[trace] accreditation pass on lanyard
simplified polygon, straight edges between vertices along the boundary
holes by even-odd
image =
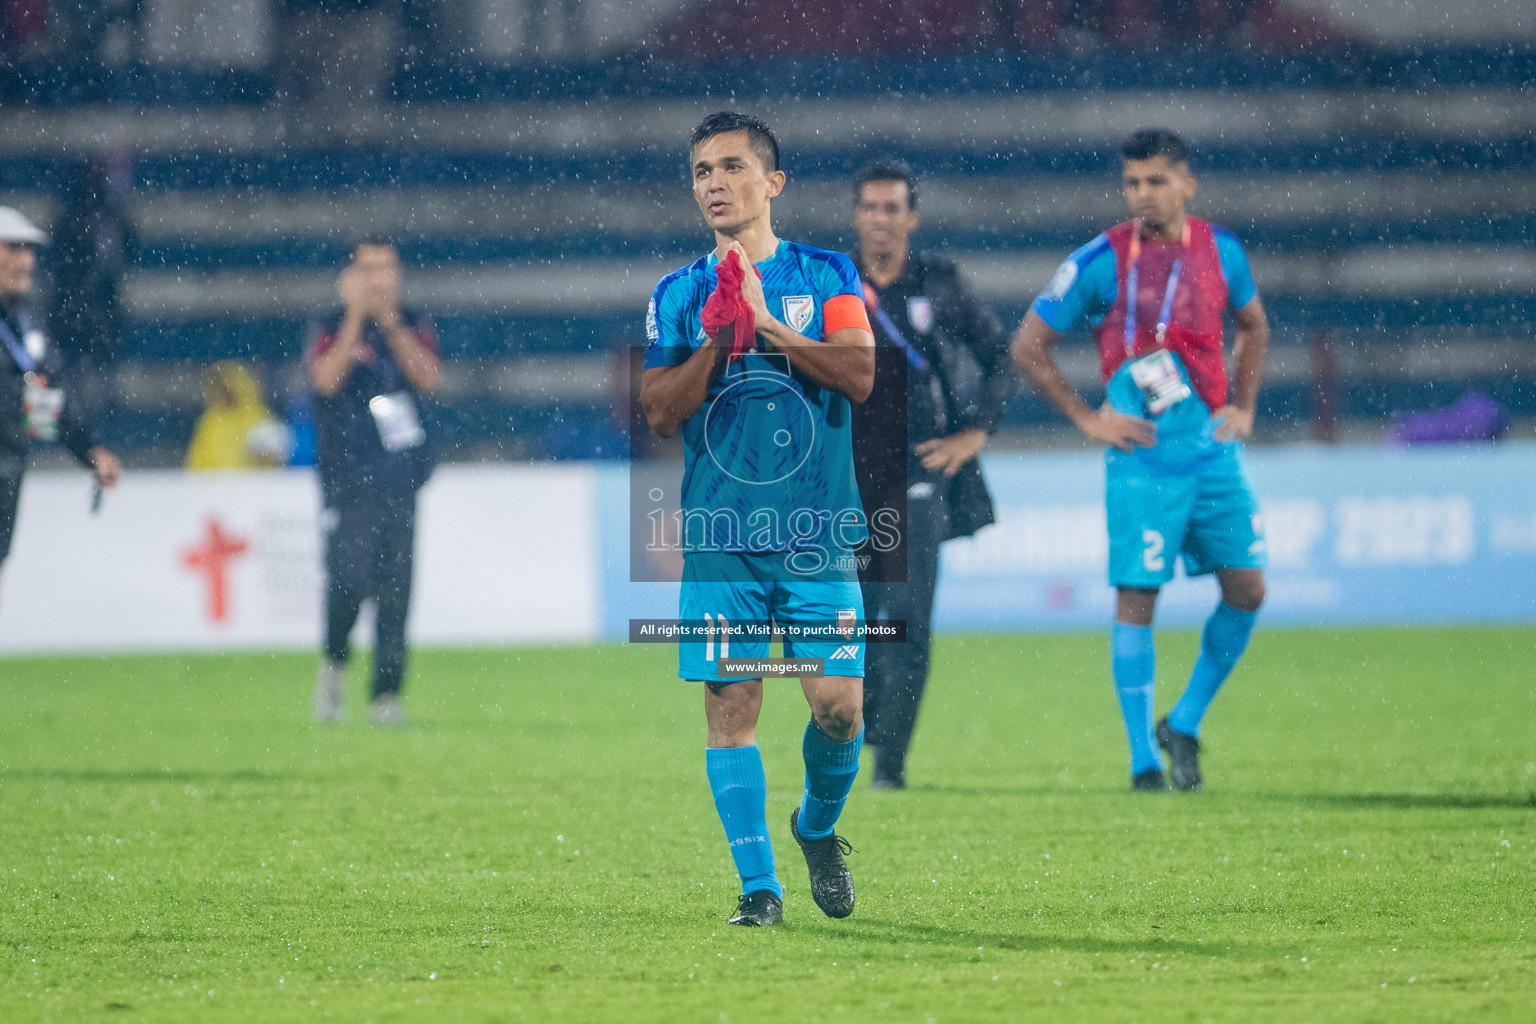
[[[372,397],[368,405],[378,430],[384,449],[392,453],[419,447],[425,440],[425,432],[421,424],[414,400],[408,392],[401,391]]]
[[[1132,237],[1129,258],[1124,344],[1132,379],[1141,390],[1151,415],[1158,415],[1193,394],[1170,352],[1163,347],[1171,318],[1182,270],[1182,251],[1187,247],[1190,231],[1187,221],[1184,228],[1180,255],[1171,268],[1162,300],[1155,332],[1155,341],[1159,349],[1139,359],[1134,358],[1136,343],[1136,314],[1139,303],[1139,260],[1141,249],[1141,224],[1138,220]]]
[[[11,358],[24,373],[23,408],[28,438],[36,440],[53,441],[58,439],[59,425],[63,410],[65,397],[61,389],[48,386],[47,378],[37,369],[46,349],[46,341],[41,332],[30,328],[30,323],[23,314],[21,325],[23,335],[19,340],[8,324],[0,320],[0,340],[9,351]]]
[[[32,439],[44,441],[57,441],[65,397],[63,390],[48,386],[46,378],[36,373],[26,373],[23,401],[28,437]]]

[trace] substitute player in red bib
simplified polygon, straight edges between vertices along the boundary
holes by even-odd
[[[1134,218],[1107,231],[1071,255],[1032,306],[1013,343],[1014,358],[1042,393],[1089,436],[1106,443],[1110,579],[1118,591],[1112,646],[1112,671],[1128,735],[1134,789],[1166,789],[1160,746],[1169,753],[1174,788],[1201,791],[1199,729],[1206,710],[1245,649],[1265,592],[1266,549],[1262,521],[1242,455],[1242,441],[1250,434],[1268,339],[1268,323],[1242,247],[1233,234],[1186,213],[1196,188],[1185,143],[1170,130],[1152,129],[1135,132],[1122,147],[1124,190]],[[1187,687],[1170,714],[1153,726],[1155,656],[1151,629],[1157,596],[1181,556],[1188,575],[1216,572],[1222,599],[1204,627],[1201,650]],[[1107,392],[1104,407],[1093,410],[1072,389],[1051,354],[1063,334],[1085,319],[1095,335]],[[1223,354],[1223,314],[1229,310],[1237,326],[1230,381]]]

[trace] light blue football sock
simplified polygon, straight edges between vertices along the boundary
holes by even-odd
[[[831,834],[858,772],[864,732],[862,725],[857,735],[848,741],[837,741],[827,736],[812,720],[808,725],[803,740],[803,754],[805,765],[805,791],[796,828],[802,838],[819,839]]]
[[[782,899],[783,890],[775,872],[773,851],[766,818],[766,779],[759,746],[752,745],[743,747],[706,749],[706,769],[716,807],[741,879],[743,894],[767,889]]]
[[[1131,774],[1135,776],[1149,769],[1163,767],[1154,736],[1153,709],[1154,703],[1155,654],[1152,627],[1115,622],[1112,634],[1112,667],[1116,692],[1120,704],[1130,746]]]
[[[1169,715],[1169,726],[1177,732],[1198,737],[1201,722],[1212,701],[1246,648],[1257,617],[1257,612],[1244,611],[1221,602],[1209,618],[1203,630],[1201,649],[1185,691]]]

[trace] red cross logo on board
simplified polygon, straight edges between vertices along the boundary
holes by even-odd
[[[206,612],[210,622],[223,623],[229,618],[229,569],[231,561],[247,552],[249,545],[245,538],[225,531],[216,518],[207,519],[203,538],[199,544],[182,549],[181,565],[203,576],[206,587]]]
[[[1071,581],[1059,580],[1051,583],[1047,589],[1047,605],[1054,610],[1067,610],[1072,608],[1075,602],[1075,589]]]

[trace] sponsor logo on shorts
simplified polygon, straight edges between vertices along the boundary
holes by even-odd
[[[857,660],[859,653],[859,646],[854,644],[840,645],[829,657],[827,660]]]

